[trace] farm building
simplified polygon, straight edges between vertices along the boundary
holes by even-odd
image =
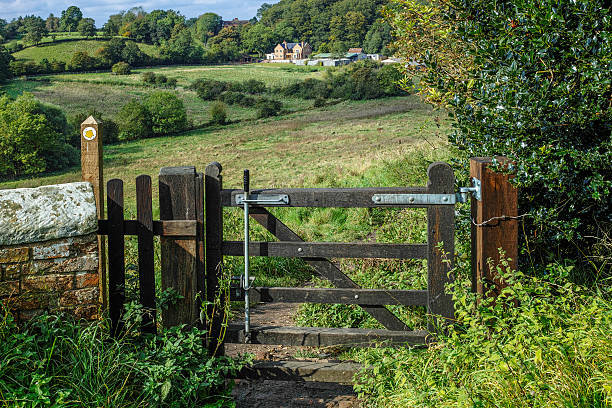
[[[232,19],[234,20],[227,20],[229,21],[223,20],[222,22],[222,26],[225,27],[237,27],[245,25],[251,22],[248,20],[240,20],[237,18]]]

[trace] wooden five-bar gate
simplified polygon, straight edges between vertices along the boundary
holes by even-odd
[[[436,339],[435,335],[453,316],[453,301],[444,288],[450,282],[454,259],[455,177],[449,164],[437,162],[428,167],[428,185],[421,187],[374,188],[318,188],[253,190],[249,196],[274,195],[287,197],[283,203],[250,206],[250,217],[277,238],[278,242],[251,242],[248,248],[251,256],[300,257],[334,288],[316,288],[253,287],[249,291],[253,302],[358,304],[385,328],[380,330],[323,328],[277,327],[251,327],[248,339],[251,343],[294,346],[369,345],[382,343],[420,345]],[[163,325],[187,324],[208,329],[208,347],[212,354],[222,349],[223,342],[243,343],[246,338],[243,324],[226,326],[213,301],[226,293],[220,287],[223,256],[244,256],[244,242],[226,241],[223,236],[224,207],[242,207],[239,198],[245,195],[243,189],[223,189],[221,164],[215,162],[207,166],[204,175],[192,167],[164,167],[159,174],[159,220],[153,220],[152,179],[145,175],[136,178],[137,220],[124,220],[123,180],[109,180],[106,191],[107,219],[99,220],[99,234],[108,236],[108,309],[114,333],[122,329],[121,316],[125,301],[125,235],[137,235],[140,302],[147,312],[142,323],[143,332],[154,333],[157,328],[154,238],[159,235],[161,243],[161,289],[172,288],[180,295],[173,306],[163,310]],[[278,206],[295,207],[425,208],[427,212],[427,242],[402,244],[317,242],[306,242],[265,208]],[[498,259],[500,246],[515,261],[518,226],[516,219],[516,191],[508,182],[508,175],[496,173],[490,168],[491,159],[472,159],[472,173],[480,187],[478,200],[472,198],[472,253],[474,290],[483,293],[486,282],[501,285],[486,265],[487,258]],[[331,261],[338,258],[427,259],[428,290],[362,289]],[[428,330],[412,331],[388,309],[386,305],[425,306],[428,314]],[[244,288],[233,288],[230,292],[230,300],[243,300]]]
[[[440,205],[385,202],[382,198],[409,194],[422,200],[424,195],[454,195],[455,181],[452,169],[445,163],[433,163],[428,170],[428,185],[423,187],[373,188],[321,188],[253,190],[250,196],[287,196],[287,203],[251,205],[250,216],[280,241],[276,242],[250,242],[249,249],[250,256],[281,257],[296,257],[304,259],[321,277],[329,281],[336,288],[253,287],[249,293],[254,302],[265,302],[343,304],[358,304],[387,330],[279,327],[251,327],[250,339],[252,343],[299,346],[366,345],[382,342],[423,344],[427,341],[428,331],[410,331],[406,325],[384,306],[389,305],[426,306],[430,319],[429,331],[433,332],[437,325],[435,318],[453,319],[453,303],[450,295],[445,292],[445,286],[450,280],[454,250],[454,205]],[[318,242],[306,242],[264,207],[291,207],[394,208],[427,208],[428,238],[426,243],[402,244]],[[206,204],[206,274],[209,287],[217,287],[217,279],[224,256],[244,256],[244,241],[224,241],[223,236],[223,207],[243,207],[237,198],[245,193],[242,189],[222,189],[221,165],[214,163],[206,167],[205,178]],[[428,290],[362,289],[333,263],[329,258],[372,258],[427,259]],[[230,325],[225,341],[241,343],[246,341],[243,325]],[[243,289],[235,288],[231,291],[232,300],[244,300]]]

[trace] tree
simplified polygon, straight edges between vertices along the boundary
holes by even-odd
[[[62,12],[60,19],[60,30],[65,31],[71,32],[77,30],[78,25],[83,16],[81,10],[76,6],[71,6]]]
[[[24,174],[34,174],[49,170],[56,170],[74,163],[76,158],[76,150],[67,145],[66,140],[68,127],[66,118],[60,109],[41,103],[30,94],[25,93],[14,100],[5,95],[0,98],[0,176],[16,176]]]
[[[146,61],[147,57],[145,53],[141,51],[139,47],[135,42],[131,41],[126,41],[123,49],[121,52],[121,59],[129,64],[133,66],[140,64],[142,64]]]
[[[105,35],[110,36],[118,35],[121,28],[123,24],[123,14],[122,13],[110,15],[108,20],[103,26],[103,31]]]
[[[150,137],[152,132],[151,127],[151,121],[150,114],[143,104],[135,100],[130,100],[127,104],[122,107],[116,118],[119,129],[118,139],[122,141],[127,141],[140,139]]]
[[[546,264],[556,257],[566,257],[598,269],[594,261],[599,255],[596,244],[612,232],[612,115],[610,79],[612,17],[609,3],[604,0],[543,2],[532,0],[517,2],[499,2],[492,0],[480,0],[476,2],[395,0],[387,15],[398,39],[396,46],[401,56],[422,62],[419,72],[421,93],[432,103],[449,109],[454,118],[455,130],[449,139],[463,153],[464,165],[470,156],[506,155],[514,162],[515,182],[520,189],[519,208],[525,213],[523,238],[529,242],[530,262]]]
[[[34,19],[29,19],[26,26],[26,34],[24,38],[25,41],[36,45],[40,42],[43,37],[48,34],[47,30],[45,26],[45,22],[40,18]]]
[[[0,45],[0,83],[6,82],[12,76],[10,68],[10,64],[14,59],[8,50],[4,46]]]
[[[78,24],[78,32],[82,35],[86,37],[92,37],[96,35],[96,31],[95,22],[92,18],[82,18]]]
[[[261,24],[255,24],[247,30],[243,31],[242,36],[242,43],[246,50],[250,52],[256,52],[260,56],[268,52],[271,52],[276,44],[276,38],[272,29]]]
[[[150,94],[144,101],[144,106],[150,113],[153,134],[162,135],[177,133],[183,131],[187,126],[187,117],[185,108],[183,102],[174,93],[166,91],[158,91]]]
[[[60,19],[56,17],[51,13],[46,20],[45,23],[46,28],[48,32],[56,32],[59,30],[60,24]]]
[[[391,33],[391,26],[387,23],[378,19],[370,28],[367,33],[363,45],[364,50],[366,53],[379,54],[386,54],[387,47],[392,40]]]
[[[96,67],[96,59],[92,57],[85,51],[78,51],[73,54],[69,63],[68,66],[69,70],[82,71],[90,70]]]
[[[258,20],[262,18],[263,14],[268,10],[273,7],[273,5],[268,3],[263,3],[257,11],[257,12],[256,16]]]
[[[196,36],[202,43],[206,44],[209,38],[213,37],[221,30],[222,26],[222,17],[214,13],[206,13],[200,16],[199,16],[194,26]]]

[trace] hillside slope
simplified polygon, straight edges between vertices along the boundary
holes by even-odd
[[[50,61],[54,59],[60,61],[69,62],[73,54],[78,51],[87,51],[91,56],[99,48],[107,44],[109,40],[90,39],[92,40],[83,40],[43,44],[33,47],[32,46],[12,54],[16,60],[31,61],[38,63],[45,58]],[[155,57],[160,56],[156,46],[140,43],[138,43],[138,47],[147,55]]]

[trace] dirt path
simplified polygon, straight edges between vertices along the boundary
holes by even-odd
[[[261,380],[252,381],[246,380],[238,380],[232,392],[237,408],[286,408],[303,407],[326,408],[357,408],[362,406],[351,386],[332,383],[316,383]],[[256,360],[268,360],[272,361],[298,359],[317,361],[317,359],[295,357],[310,348],[260,345],[227,344],[225,353],[229,356],[234,356],[247,352],[254,354]],[[253,325],[269,325],[290,326],[294,325],[293,318],[299,305],[283,303],[262,304],[252,309],[251,320]],[[328,357],[323,352],[319,357],[323,358]],[[233,323],[241,323],[239,319]]]

